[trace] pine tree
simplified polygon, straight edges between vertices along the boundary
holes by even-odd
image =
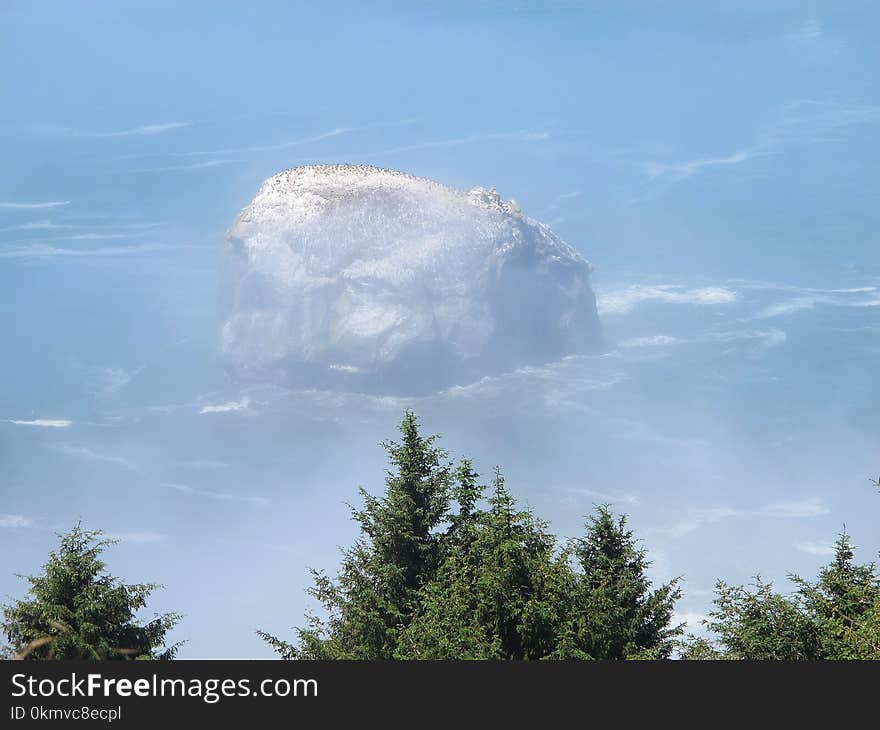
[[[569,553],[579,569],[569,586],[570,604],[556,657],[604,659],[669,659],[682,628],[671,624],[674,606],[681,595],[678,578],[653,590],[645,571],[649,566],[645,551],[639,548],[632,532],[626,528],[626,517],[615,518],[607,507],[601,505],[587,521],[585,537],[574,541]]]
[[[556,540],[529,510],[519,510],[500,472],[496,471],[486,509],[474,509],[475,502],[485,490],[477,486],[470,462],[464,461],[458,471],[458,485],[454,491],[460,511],[450,519],[452,525],[446,535],[444,559],[435,581],[424,588],[418,613],[401,638],[399,658],[438,659],[535,659],[544,657],[553,649],[561,595],[554,589],[562,583],[557,574],[566,567],[555,556]]]
[[[51,553],[41,575],[25,577],[30,585],[28,597],[3,607],[3,620],[0,624],[14,654],[31,659],[173,659],[180,644],[165,645],[166,634],[178,623],[179,615],[171,613],[159,615],[145,623],[138,621],[136,613],[145,607],[149,597],[159,586],[155,584],[127,584],[107,573],[101,555],[114,541],[102,538],[101,531],[86,531],[78,525],[61,536],[59,547]]]
[[[849,535],[842,533],[835,544],[835,556],[831,563],[820,571],[817,582],[812,583],[797,576],[791,576],[798,588],[804,613],[815,628],[818,656],[823,659],[839,660],[852,659],[880,659],[880,643],[877,639],[880,634],[880,580],[874,563],[859,565],[855,563],[853,547]]]
[[[458,506],[458,511],[450,516],[450,526],[445,539],[447,546],[459,543],[463,540],[471,539],[478,523],[480,514],[477,508],[477,503],[483,497],[484,488],[478,483],[479,475],[474,471],[472,461],[467,458],[463,458],[455,472],[451,496]]]
[[[484,513],[477,506],[485,489],[478,483],[479,477],[469,459],[462,459],[454,474],[451,496],[459,508],[448,515],[448,528],[440,540],[441,559],[435,579],[427,583],[422,589],[418,608],[406,630],[400,634],[395,657],[405,659],[483,659],[494,658],[496,651],[491,638],[480,624],[475,613],[475,593],[480,554],[474,548]]]
[[[622,518],[616,521],[604,507],[588,523],[587,535],[566,551],[530,509],[519,508],[498,468],[489,488],[482,486],[470,460],[463,459],[454,471],[432,437],[422,438],[415,415],[407,412],[401,424],[402,441],[385,443],[392,464],[383,498],[361,491],[364,507],[351,511],[362,533],[354,546],[343,553],[342,566],[335,580],[317,572],[310,593],[322,606],[324,617],[310,615],[295,644],[259,632],[285,659],[431,659],[666,658],[680,629],[670,626],[673,605],[679,595],[676,580],[653,591],[645,573],[648,563]]]
[[[752,590],[719,582],[716,588],[715,607],[706,623],[715,639],[691,639],[685,646],[683,657],[764,660],[809,660],[880,659],[880,581],[875,564],[859,565],[854,561],[854,552],[849,535],[840,534],[835,546],[835,555],[830,564],[821,570],[816,581],[812,582],[795,575],[790,576],[797,590],[789,595],[777,593],[771,584],[758,579]]]
[[[440,555],[440,536],[437,529],[446,516],[449,495],[450,473],[446,452],[435,446],[436,436],[422,437],[416,416],[408,410],[400,423],[401,440],[382,443],[393,467],[386,474],[386,494],[378,498],[361,489],[363,508],[352,510],[352,517],[360,526],[360,536],[354,546],[343,553],[342,567],[336,580],[313,570],[315,582],[309,592],[321,605],[327,615],[325,621],[312,615],[306,628],[298,630],[299,644],[295,646],[264,632],[257,632],[286,658],[388,659],[394,656],[399,633],[405,629],[415,611],[421,588],[435,577]]]
[[[688,659],[733,659],[794,661],[817,658],[815,628],[801,610],[796,597],[783,595],[773,591],[773,585],[756,576],[754,587],[732,586],[722,581],[717,582],[714,607],[705,623],[716,639],[688,639],[682,657]]]

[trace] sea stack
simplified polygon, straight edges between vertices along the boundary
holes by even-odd
[[[591,264],[544,225],[524,215],[514,201],[503,201],[494,189],[459,190],[409,174],[363,165],[318,165],[289,169],[269,178],[227,231],[224,262],[222,346],[230,371],[243,380],[274,382],[294,387],[323,388],[394,394],[426,393],[526,365],[548,362],[570,354],[596,351],[601,345],[601,330],[589,277]]]

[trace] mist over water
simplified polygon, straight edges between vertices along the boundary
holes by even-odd
[[[112,374],[82,366],[76,387],[90,391],[78,408],[38,405],[32,412],[71,415],[74,424],[66,428],[6,427],[3,442],[4,474],[17,488],[5,494],[4,512],[37,515],[37,527],[17,530],[18,556],[28,550],[38,559],[52,529],[61,529],[79,517],[123,538],[112,563],[162,580],[169,588],[158,597],[162,606],[184,606],[195,631],[187,652],[194,657],[216,653],[211,633],[229,631],[233,656],[266,653],[248,634],[255,620],[281,631],[304,609],[305,565],[333,568],[339,547],[354,537],[344,502],[352,500],[358,485],[379,492],[386,462],[378,441],[392,436],[403,409],[414,408],[427,430],[441,433],[453,456],[470,455],[484,476],[501,464],[512,488],[563,536],[575,536],[592,505],[606,502],[627,513],[651,552],[655,577],[686,576],[682,612],[701,613],[715,579],[746,580],[755,572],[781,581],[788,570],[812,571],[844,522],[864,550],[875,548],[869,475],[875,467],[877,394],[870,369],[858,365],[878,357],[877,292],[869,285],[831,294],[724,280],[669,284],[604,283],[599,276],[596,283],[609,350],[597,356],[574,356],[414,398],[236,384],[227,378],[216,340],[194,331],[131,372]]]
[[[180,610],[184,657],[270,656],[252,629],[282,633],[302,620],[309,566],[332,569],[354,534],[347,506],[360,486],[379,493],[386,461],[378,442],[392,437],[403,410],[411,407],[454,456],[470,455],[483,476],[500,464],[513,491],[564,536],[575,536],[594,503],[627,512],[654,560],[654,577],[685,576],[682,615],[704,614],[715,579],[743,582],[756,573],[782,582],[790,570],[812,575],[844,524],[865,561],[877,552],[877,497],[868,484],[880,461],[876,366],[880,352],[880,223],[875,203],[880,98],[864,70],[878,67],[874,11],[830,6],[811,19],[799,8],[767,9],[755,4],[720,14],[694,9],[634,19],[622,10],[523,9],[404,11],[390,8],[342,20],[283,4],[262,6],[271,27],[228,7],[211,17],[169,4],[131,10],[52,9],[12,3],[2,9],[0,63],[23,70],[0,83],[17,104],[1,112],[4,164],[0,169],[0,406],[0,593],[19,597],[25,586],[13,574],[37,571],[59,531],[80,519],[122,540],[107,556],[112,573],[163,583],[154,610]],[[607,349],[481,377],[414,397],[241,382],[228,376],[221,350],[220,273],[224,230],[269,175],[294,164],[345,162],[381,164],[461,188],[495,187],[588,258]],[[206,39],[200,55],[190,49],[193,27]],[[162,29],[163,54],[150,52]]]

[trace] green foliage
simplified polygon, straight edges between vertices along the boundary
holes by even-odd
[[[574,657],[582,655],[597,659],[668,658],[674,650],[681,627],[671,626],[674,605],[681,595],[677,579],[652,591],[645,573],[649,565],[644,551],[638,548],[632,531],[626,529],[626,516],[616,519],[606,507],[599,507],[594,515],[588,519],[585,537],[574,541],[571,551],[579,567],[571,592],[572,602],[565,631],[566,645],[574,650]]]
[[[401,637],[396,657],[426,659],[538,659],[552,652],[558,618],[562,564],[554,557],[555,539],[529,510],[519,510],[497,471],[487,510],[476,510],[466,497],[450,520],[456,529],[447,533],[443,542],[444,559],[434,580],[425,587],[413,621]],[[458,494],[475,496],[476,476],[466,461],[459,470]]]
[[[165,634],[180,620],[177,614],[160,615],[146,623],[139,623],[135,614],[145,607],[149,596],[158,586],[154,584],[126,584],[106,573],[101,554],[115,541],[102,539],[100,531],[85,531],[79,525],[61,536],[58,548],[51,552],[41,575],[25,577],[30,585],[27,597],[3,607],[3,620],[0,624],[14,654],[31,659],[173,659],[179,645],[165,646]]]
[[[854,562],[854,551],[848,536],[843,533],[836,542],[834,560],[821,571],[816,583],[810,583],[797,576],[792,577],[798,588],[804,612],[815,627],[817,650],[817,658],[837,660],[856,659],[880,659],[880,579],[875,564],[859,565]]]
[[[685,658],[718,658],[796,660],[812,658],[814,639],[812,628],[794,598],[781,595],[773,591],[772,585],[758,578],[751,590],[742,586],[730,586],[720,580],[716,585],[715,609],[711,613],[706,626],[718,636],[718,645],[704,639],[684,653]]]
[[[310,593],[319,603],[327,615],[326,621],[310,615],[307,628],[298,629],[299,645],[295,647],[264,632],[257,632],[283,656],[289,658],[389,659],[394,657],[400,633],[405,630],[417,606],[421,588],[437,574],[441,537],[437,529],[446,516],[451,475],[444,451],[434,445],[436,437],[421,437],[415,415],[407,411],[400,425],[401,441],[383,443],[394,469],[386,474],[386,494],[380,499],[360,489],[364,505],[361,509],[352,508],[352,517],[360,526],[360,537],[354,546],[344,552],[341,571],[336,582],[323,574],[313,571],[315,581]]]
[[[775,592],[772,585],[759,579],[751,589],[719,582],[716,587],[715,607],[705,625],[716,635],[714,640],[693,638],[686,644],[683,657],[694,659],[812,660],[880,659],[880,578],[874,564],[856,565],[850,538],[844,533],[837,540],[833,562],[821,570],[815,583],[792,575],[796,590],[791,596]]]
[[[679,595],[676,581],[653,591],[644,573],[649,564],[630,531],[604,507],[586,523],[586,536],[564,549],[531,510],[519,508],[498,470],[488,491],[466,458],[454,469],[434,438],[420,436],[416,417],[408,411],[401,424],[402,441],[385,443],[393,467],[386,477],[386,496],[377,499],[361,489],[364,508],[351,510],[361,534],[355,545],[343,553],[342,565],[336,580],[317,572],[310,593],[322,606],[324,616],[309,615],[307,626],[298,630],[295,644],[258,632],[282,657],[290,659],[608,659],[669,657],[680,629],[670,625],[673,606]]]

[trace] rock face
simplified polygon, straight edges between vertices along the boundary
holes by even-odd
[[[292,168],[269,178],[228,230],[225,253],[222,344],[230,369],[245,380],[271,380],[289,385],[404,394],[426,392],[528,364],[546,362],[568,354],[597,350],[601,337],[594,295],[589,284],[590,264],[542,224],[524,216],[513,201],[503,202],[495,191],[479,188],[466,192],[398,172],[366,166],[339,165]]]

